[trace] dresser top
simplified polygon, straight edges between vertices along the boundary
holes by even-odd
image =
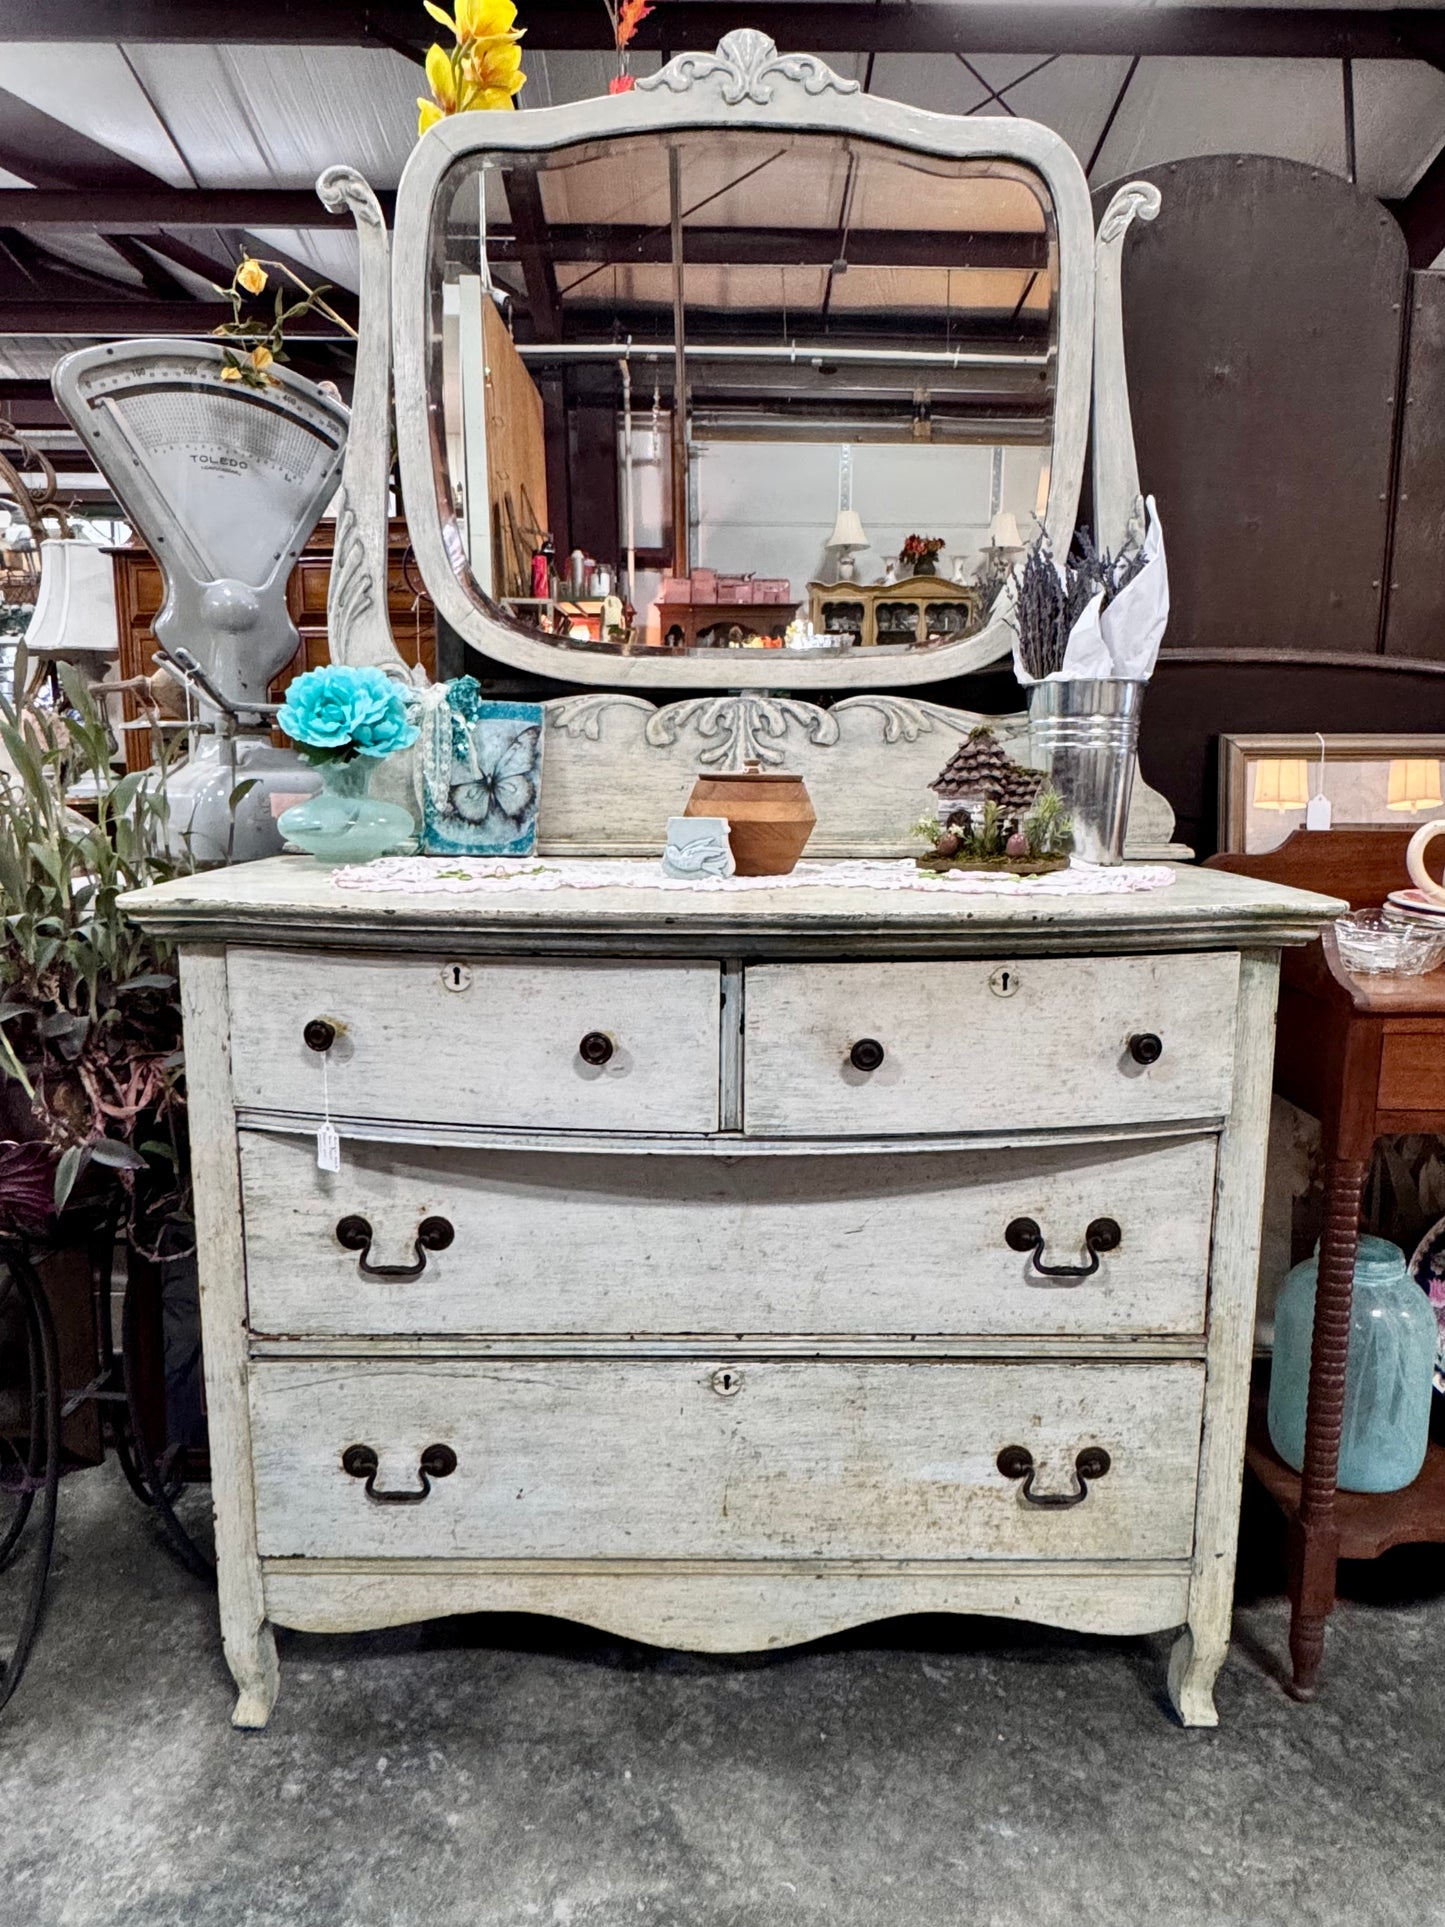
[[[339,890],[327,870],[308,857],[280,857],[185,878],[123,896],[120,904],[138,923],[183,945],[269,945],[293,949],[435,950],[452,954],[526,952],[662,955],[972,955],[992,952],[1190,950],[1304,943],[1346,905],[1323,896],[1193,865],[1178,865],[1172,887],[1137,893],[1072,897],[948,896],[925,892],[816,887],[743,893],[654,891],[632,887],[426,895]]]

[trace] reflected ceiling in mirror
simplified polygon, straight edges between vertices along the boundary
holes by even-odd
[[[594,139],[550,150],[463,153],[445,171],[433,202],[426,371],[435,473],[448,558],[473,608],[562,652],[672,660],[703,655],[729,680],[720,652],[919,654],[982,632],[1004,573],[1038,528],[1049,498],[1057,389],[1059,248],[1052,200],[1041,176],[1017,161],[925,154],[838,132],[709,127]]]

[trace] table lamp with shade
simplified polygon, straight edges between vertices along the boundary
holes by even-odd
[[[1010,563],[1022,554],[1025,546],[1018,525],[1017,519],[1013,512],[1001,510],[992,517],[989,533],[989,549],[991,553],[1007,558]]]
[[[851,582],[855,580],[855,553],[871,546],[857,511],[849,507],[839,510],[832,533],[825,545],[837,555],[837,582]]]

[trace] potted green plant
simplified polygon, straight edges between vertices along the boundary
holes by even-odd
[[[117,901],[124,891],[164,880],[191,866],[165,852],[164,770],[114,775],[106,724],[78,669],[61,666],[66,712],[24,708],[0,694],[0,1113],[0,1139],[29,1147],[9,1154],[33,1176],[42,1161],[51,1167],[51,1215],[63,1214],[84,1179],[86,1190],[118,1187],[130,1236],[153,1251],[159,1225],[189,1222],[181,1021],[176,973],[169,951],[123,916]],[[94,797],[92,817],[67,806],[65,792],[84,777]],[[12,687],[24,688],[26,668],[22,644]]]

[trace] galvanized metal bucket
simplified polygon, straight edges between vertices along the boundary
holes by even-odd
[[[1084,679],[1041,682],[1030,689],[1029,702],[1031,748],[1033,765],[1046,771],[1068,806],[1072,817],[1075,856],[1086,862],[1113,866],[1122,863],[1130,797],[1136,768],[1139,720],[1146,683],[1139,681]]]

